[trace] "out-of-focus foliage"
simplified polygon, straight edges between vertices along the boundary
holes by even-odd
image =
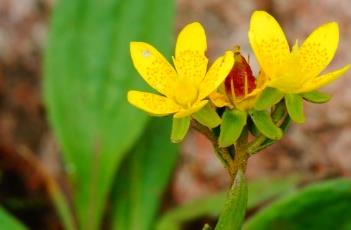
[[[18,230],[23,230],[28,229],[24,227],[16,218],[12,216],[8,213],[0,206],[0,229]]]
[[[133,40],[143,40],[153,44],[164,53],[169,53],[173,14],[173,2],[158,0],[107,0],[103,1],[97,0],[60,0],[54,10],[45,60],[45,96],[49,113],[49,118],[63,149],[64,161],[74,189],[74,204],[77,214],[79,229],[98,229],[103,212],[107,195],[110,189],[117,168],[122,159],[142,132],[147,120],[146,116],[128,104],[126,98],[127,88],[144,89],[145,85],[132,67],[129,55],[129,42]]]
[[[183,223],[205,216],[214,217],[218,216],[223,208],[227,194],[227,192],[223,192],[212,195],[192,201],[183,205],[170,210],[162,216],[157,226],[157,230],[180,230]],[[248,198],[247,209],[249,210],[256,207],[256,206],[268,201],[273,198],[290,192],[296,189],[300,176],[292,176],[284,178],[264,178],[256,181],[248,182]]]
[[[244,229],[296,229],[351,229],[351,181],[346,179],[338,179],[340,180],[329,181],[315,184],[282,198],[260,212],[249,220],[244,227]]]
[[[177,158],[177,147],[169,141],[170,127],[171,119],[162,118],[164,119],[156,119],[150,122],[143,135],[136,143],[135,147],[129,154],[127,158],[123,163],[118,175],[115,188],[113,191],[113,202],[112,229],[144,230],[155,229],[154,224],[154,220],[163,196],[163,192],[168,183],[173,168],[174,168]]]

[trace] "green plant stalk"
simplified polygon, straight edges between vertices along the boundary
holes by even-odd
[[[74,221],[74,217],[71,209],[67,200],[55,179],[53,177],[46,169],[40,161],[35,155],[30,152],[26,151],[24,148],[17,152],[19,157],[30,166],[33,171],[42,177],[45,187],[51,199],[64,228],[64,229],[69,230],[75,230],[77,229]]]
[[[216,155],[220,161],[221,161],[225,168],[227,168],[230,172],[230,165],[233,160],[233,159],[228,148],[221,148],[218,143],[217,138],[211,130],[207,127],[194,120],[192,122],[192,127],[199,132],[206,136],[211,142],[214,148]]]
[[[240,170],[244,173],[245,173],[247,165],[248,156],[247,152],[248,132],[247,127],[244,127],[244,128],[235,146],[235,157],[233,162],[232,163],[232,168],[231,173],[232,171],[233,175],[232,177],[235,178],[238,171],[239,170]]]
[[[248,189],[245,174],[241,169],[239,169],[233,182],[232,186],[229,191],[226,200],[224,208],[220,216],[217,224],[215,230],[240,230],[245,216],[247,204],[248,196]]]
[[[73,218],[73,215],[66,199],[60,188],[58,186],[54,181],[50,180],[48,183],[47,188],[56,210],[62,222],[63,226],[65,230],[75,230],[77,229]]]
[[[252,154],[257,152],[270,145],[272,143],[265,144],[269,139],[261,134],[255,140],[248,144],[248,130],[247,126],[244,127],[242,132],[235,145],[224,148],[219,147],[216,135],[208,128],[195,121],[194,121],[192,126],[201,133],[205,135],[212,143],[214,147],[217,156],[227,169],[233,181],[232,185],[227,198],[225,207],[219,218],[216,228],[218,230],[240,229],[245,215],[247,204],[247,186],[245,177],[245,173],[248,159]],[[272,119],[274,123],[281,127],[285,126],[288,121],[289,123],[289,117],[286,112],[286,107],[283,100],[276,105],[271,113]],[[230,148],[234,148],[232,152]]]

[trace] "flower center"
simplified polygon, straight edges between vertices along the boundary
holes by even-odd
[[[175,84],[174,91],[174,98],[177,103],[185,108],[190,108],[196,100],[198,96],[198,91],[194,84],[191,84],[191,82],[184,80],[180,80]]]
[[[256,80],[252,73],[252,71],[249,65],[245,59],[240,53],[239,47],[234,53],[235,62],[232,68],[232,69],[226,78],[224,84],[226,93],[231,99],[240,98],[244,97],[253,91],[256,87]]]

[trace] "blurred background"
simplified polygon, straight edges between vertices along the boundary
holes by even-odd
[[[51,127],[48,123],[47,110],[43,97],[43,55],[47,46],[50,17],[57,2],[53,0],[0,0],[0,204],[32,229],[61,229],[62,226],[45,187],[48,174],[60,181],[64,180],[65,176],[61,155],[61,149]],[[351,2],[347,0],[288,0],[284,1],[274,0],[237,1],[219,0],[177,0],[175,4],[175,21],[173,29],[173,40],[183,26],[192,21],[200,21],[206,29],[208,40],[208,55],[212,61],[218,55],[236,45],[240,45],[245,56],[250,55],[255,74],[258,69],[248,42],[247,35],[250,16],[253,10],[260,9],[266,10],[276,17],[283,27],[292,45],[297,37],[301,43],[315,27],[330,21],[338,21],[340,28],[340,43],[336,56],[328,70],[335,69],[351,62]],[[332,178],[351,176],[351,88],[351,79],[348,74],[324,90],[333,96],[331,101],[323,105],[305,104],[307,122],[302,125],[293,124],[283,140],[253,157],[249,160],[247,175],[250,181],[271,177],[284,177],[298,174],[300,184]],[[216,158],[210,143],[200,134],[192,130],[186,140],[182,143],[176,165],[161,200],[161,213],[174,207],[227,189],[230,184],[229,178],[220,163]],[[181,229],[200,229],[205,221],[213,223],[214,219],[207,217],[197,217],[183,224]],[[248,216],[256,211],[252,210]]]

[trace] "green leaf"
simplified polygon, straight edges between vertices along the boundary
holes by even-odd
[[[296,94],[287,94],[285,97],[285,99],[287,110],[292,120],[298,123],[302,123],[306,120],[305,119],[303,111],[303,100],[301,96]]]
[[[247,204],[248,194],[248,190],[245,175],[241,170],[238,170],[236,177],[226,199],[224,208],[220,216],[215,229],[218,230],[227,230],[240,229],[245,216]]]
[[[186,116],[188,117],[178,118],[174,118],[173,116],[172,128],[171,137],[171,141],[174,143],[178,143],[182,141],[186,135],[189,129],[190,123],[190,116]]]
[[[239,137],[243,129],[243,128],[246,124],[247,119],[247,115],[246,112],[244,112],[237,110],[232,110],[226,109],[223,115],[223,121],[220,127],[220,133],[218,142],[220,147],[227,147],[233,144]]]
[[[215,194],[194,200],[174,208],[165,213],[160,219],[157,225],[156,230],[180,230],[183,223],[190,220],[198,218],[202,216],[210,216],[214,217],[218,216],[225,202],[226,192],[220,192],[222,193]]]
[[[274,105],[278,103],[284,96],[284,93],[275,88],[267,87],[262,93],[258,99],[256,103],[255,108],[257,110],[265,110],[270,108]]]
[[[294,175],[285,175],[279,178],[265,177],[261,179],[253,181],[254,182],[249,182],[248,187],[248,209],[254,208],[266,202],[271,200],[276,197],[287,194],[297,189],[297,187],[303,176],[298,174]]]
[[[216,111],[211,105],[210,103],[207,103],[201,110],[193,114],[192,116],[201,124],[208,127],[209,128],[213,128],[218,126],[222,121],[220,117],[218,115]]]
[[[9,230],[23,230],[27,229],[22,223],[10,214],[2,207],[0,205],[0,229]]]
[[[172,209],[165,213],[160,219],[157,226],[156,230],[180,230],[183,223],[206,216],[215,218],[219,215],[224,206],[227,193],[225,192],[219,192],[221,193],[214,194],[188,202]],[[270,200],[275,197],[281,194],[285,194],[295,189],[300,178],[301,177],[293,175],[295,176],[286,176],[283,178],[265,178],[249,182],[248,185],[248,201],[247,208],[250,209]]]
[[[250,230],[259,229],[265,230],[266,229],[297,229],[350,229],[351,225],[351,181],[348,179],[341,179],[337,180],[329,181],[311,185],[299,191],[289,195],[275,202],[255,215],[244,225],[244,229]]]
[[[310,102],[315,103],[324,103],[328,102],[331,98],[331,96],[325,93],[320,92],[316,91],[311,91],[313,92],[304,93],[300,94],[304,99]]]
[[[148,119],[146,115],[127,103],[126,95],[129,89],[136,89],[141,90],[149,88],[132,66],[129,51],[129,41],[145,41],[152,44],[165,54],[169,54],[170,42],[173,32],[173,15],[174,7],[172,1],[152,0],[106,0],[102,1],[92,0],[59,0],[56,5],[51,22],[47,50],[45,55],[44,84],[45,97],[49,115],[49,120],[63,150],[65,164],[74,189],[74,203],[79,230],[100,229],[100,223],[104,210],[107,195],[111,187],[114,175],[122,159],[142,132]]]
[[[283,134],[282,130],[275,125],[272,120],[268,112],[267,111],[263,111],[251,110],[249,113],[254,123],[261,133],[267,137],[274,140],[277,140],[281,138]]]
[[[112,221],[112,229],[144,230],[155,229],[154,220],[162,200],[162,195],[169,181],[172,171],[176,164],[178,153],[178,149],[176,145],[170,143],[168,134],[170,130],[170,119],[160,118],[152,120],[144,134],[139,140],[135,148],[131,151],[118,174],[115,188],[113,191],[113,205],[114,211]]]

